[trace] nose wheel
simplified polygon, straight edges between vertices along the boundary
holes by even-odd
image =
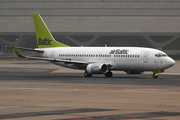
[[[154,79],[158,78],[158,74],[156,73],[152,75],[153,80]]]

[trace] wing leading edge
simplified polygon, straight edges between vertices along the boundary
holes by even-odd
[[[21,47],[17,47],[16,45],[16,49],[26,50],[29,51],[38,52],[42,52],[43,54],[44,50],[36,49],[27,48]]]

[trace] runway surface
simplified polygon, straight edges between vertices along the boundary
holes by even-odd
[[[33,82],[46,82],[70,83],[80,83],[107,84],[114,84],[133,85],[147,85],[166,86],[180,86],[180,75],[176,74],[159,74],[159,78],[157,79],[153,79],[151,74],[142,74],[136,75],[118,74],[114,74],[112,78],[108,78],[104,77],[105,76],[101,74],[99,75],[93,75],[93,77],[85,77],[84,78],[83,73],[11,73],[1,72],[0,75],[0,81],[14,81]]]
[[[180,74],[159,74],[159,79],[152,79],[150,74],[133,75],[121,74],[116,74],[111,78],[105,78],[104,75],[94,75],[90,78],[85,78],[82,73],[38,73],[4,72],[0,72],[0,119],[7,119],[20,120],[24,119],[29,120],[33,119],[54,120],[124,120],[135,119],[148,120],[167,120],[171,119],[175,120],[179,120],[180,116],[180,103],[179,105],[180,97]]]

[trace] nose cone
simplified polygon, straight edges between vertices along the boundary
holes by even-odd
[[[168,68],[169,67],[170,67],[174,65],[175,63],[175,61],[171,58],[169,57],[166,63]]]

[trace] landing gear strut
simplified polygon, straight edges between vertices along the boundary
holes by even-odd
[[[84,77],[92,77],[92,74],[88,74],[88,72],[86,70],[84,73]]]
[[[156,73],[152,75],[153,80],[154,79],[158,78],[158,74]]]
[[[110,72],[105,73],[105,77],[112,77],[113,73],[109,71]]]

